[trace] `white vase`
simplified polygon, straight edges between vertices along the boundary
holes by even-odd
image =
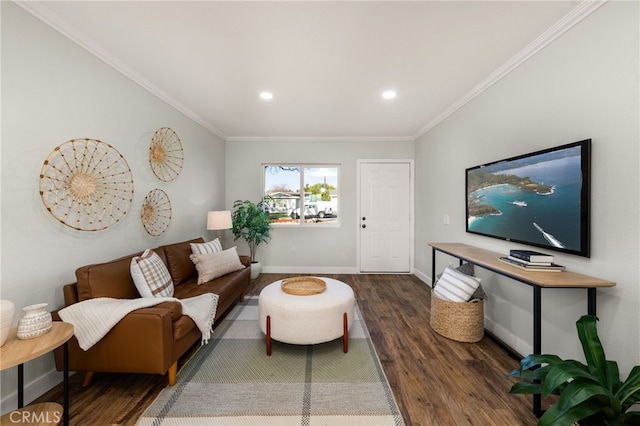
[[[17,337],[20,339],[29,339],[41,336],[50,331],[52,327],[52,318],[50,313],[46,311],[47,303],[39,303],[41,304],[30,305],[23,308],[24,314],[23,318],[18,323]]]
[[[5,344],[12,326],[15,314],[15,305],[13,302],[6,300],[0,300],[0,346]]]
[[[255,261],[251,263],[251,272],[250,279],[254,279],[258,277],[260,275],[262,267],[261,263],[257,261]]]

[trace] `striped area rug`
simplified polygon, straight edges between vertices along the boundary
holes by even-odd
[[[260,330],[258,322],[258,298],[253,297],[236,306],[216,328],[210,342],[200,348],[179,372],[176,386],[166,388],[139,419],[137,425],[249,425],[254,426],[283,425],[403,425],[404,423],[365,326],[356,307],[356,318],[350,331],[349,350],[345,355],[342,349],[342,338],[319,345],[289,345],[273,341],[271,358],[266,355],[264,335]]]

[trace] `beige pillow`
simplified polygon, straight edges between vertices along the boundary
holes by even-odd
[[[218,252],[203,254],[193,254],[189,256],[193,262],[198,272],[198,277],[197,284],[199,285],[207,282],[231,272],[239,270],[245,267],[241,262],[237,253],[236,246],[232,248]]]

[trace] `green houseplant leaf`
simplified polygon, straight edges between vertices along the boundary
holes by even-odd
[[[546,397],[552,394],[560,395],[559,399],[539,419],[538,426],[553,426],[572,425],[577,421],[581,426],[602,425],[614,426],[629,425],[640,425],[640,412],[629,410],[636,404],[640,403],[640,366],[634,366],[625,382],[621,382],[617,362],[606,359],[605,353],[597,333],[596,316],[585,315],[575,322],[587,365],[575,360],[564,360],[556,355],[548,354],[536,354],[527,356],[521,360],[519,368],[513,370],[507,377],[520,380],[512,386],[510,393],[540,394]]]
[[[236,200],[233,205],[234,209],[232,213],[232,231],[234,235],[234,241],[241,238],[245,240],[249,246],[251,261],[255,262],[255,256],[257,248],[262,242],[267,243],[271,237],[270,232],[272,228],[271,221],[269,215],[266,211],[268,201],[271,197],[266,197],[257,203],[254,203],[248,200]]]

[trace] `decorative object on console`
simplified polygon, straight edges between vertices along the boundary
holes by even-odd
[[[2,346],[6,343],[13,321],[15,314],[15,304],[8,300],[0,300],[0,346]]]
[[[209,211],[207,219],[207,230],[218,230],[218,240],[222,242],[222,230],[231,229],[233,225],[232,226],[231,211]]]
[[[72,139],[55,148],[46,159],[40,173],[40,196],[48,211],[61,223],[79,231],[96,231],[105,229],[118,223],[126,214],[133,200],[133,182],[131,170],[123,156],[109,144],[93,139]]]
[[[183,152],[182,145],[178,136],[173,130],[167,127],[162,127],[154,133],[149,149],[149,163],[154,174],[161,180],[165,182],[169,182],[175,180],[181,172],[183,164]]]
[[[260,202],[254,203],[248,200],[236,200],[234,203],[234,210],[232,214],[232,231],[234,235],[234,241],[240,238],[244,239],[249,246],[251,262],[251,279],[257,278],[261,271],[261,265],[255,258],[256,251],[259,245],[264,242],[267,243],[271,237],[270,232],[272,228],[270,216],[266,211],[268,207],[267,201],[272,199],[269,197],[264,197]]]
[[[143,202],[141,214],[141,217],[143,225],[148,234],[156,237],[162,235],[168,228],[170,224],[172,211],[169,197],[162,189],[154,189],[148,193]]]
[[[24,314],[23,318],[18,321],[17,337],[24,340],[39,337],[49,332],[52,327],[52,318],[50,313],[46,309],[49,303],[42,303],[38,304],[30,305],[23,308]]]

